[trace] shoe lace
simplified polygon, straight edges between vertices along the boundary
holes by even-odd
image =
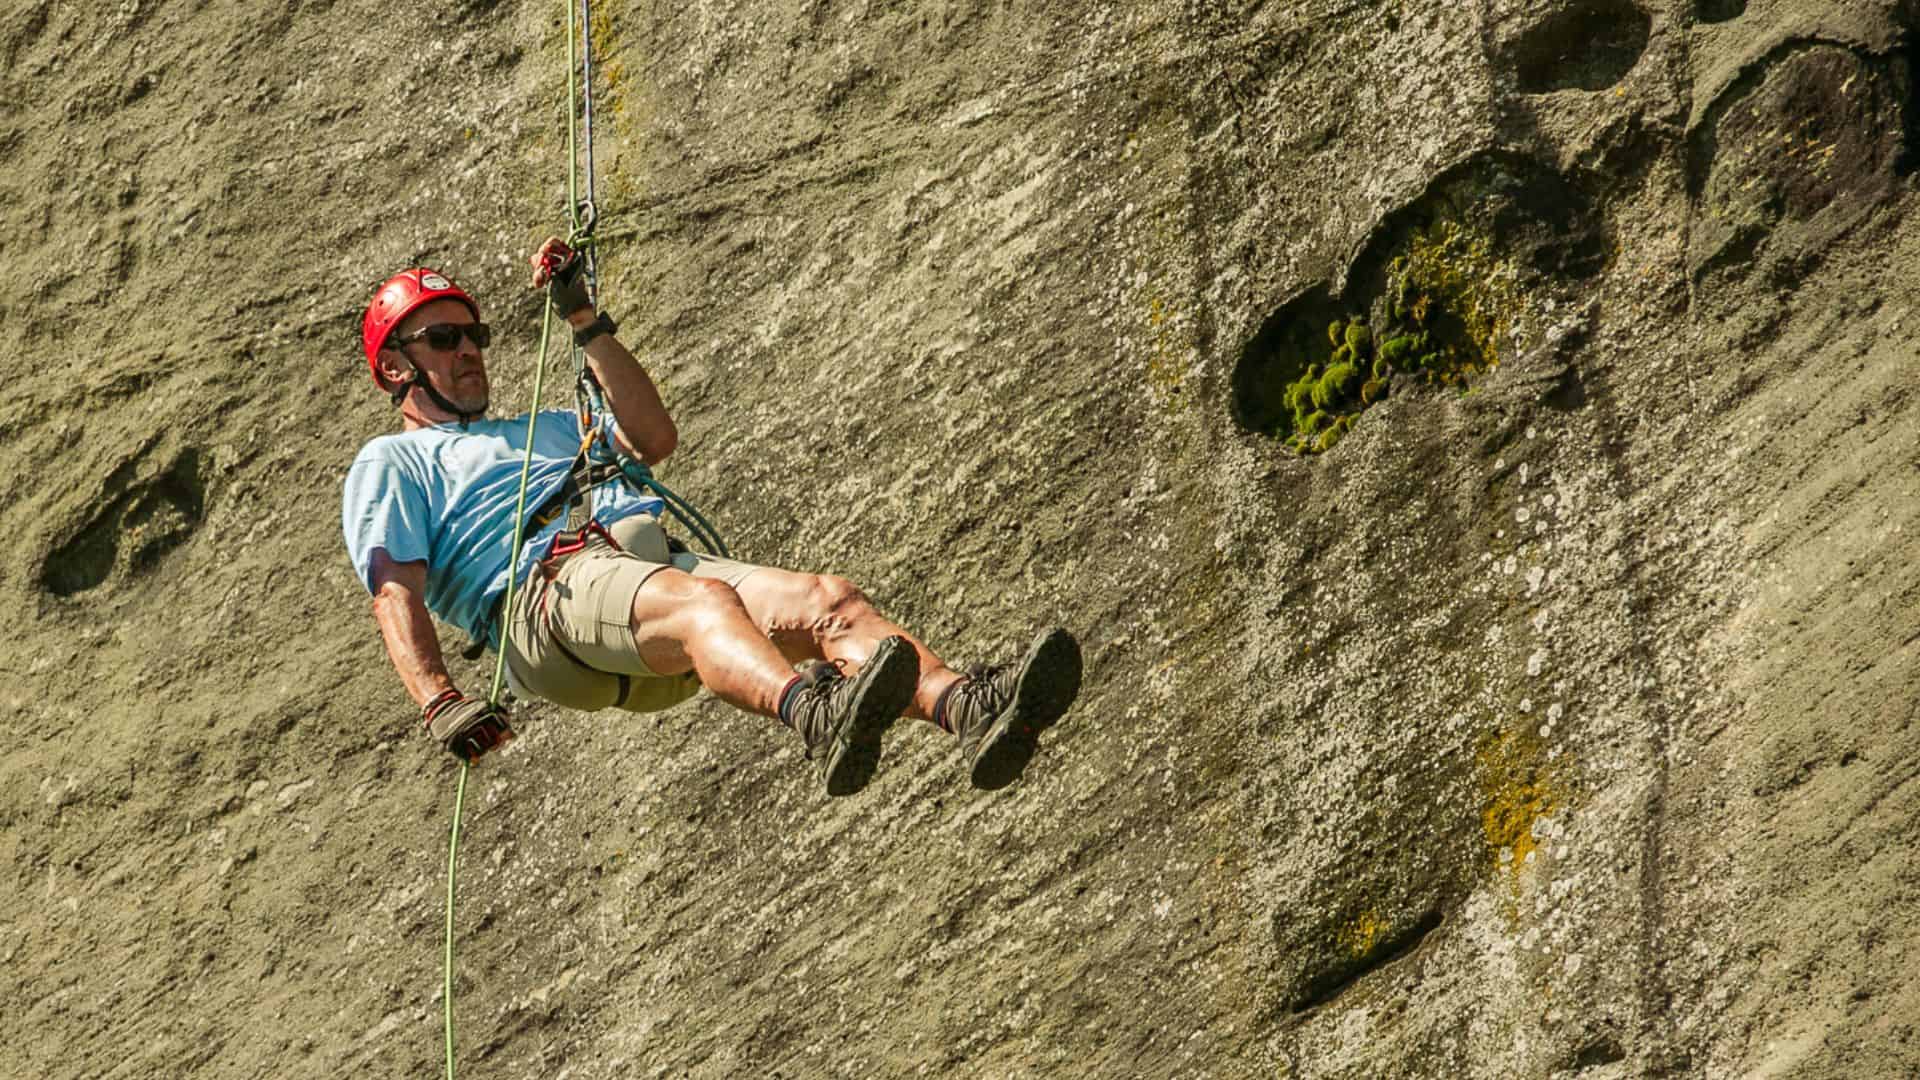
[[[976,663],[965,669],[963,680],[954,687],[955,694],[972,702],[975,708],[983,710],[986,715],[997,713],[1002,706],[1002,694],[994,682],[995,677],[1007,669],[1008,665]],[[960,735],[960,721],[949,714],[949,720],[954,726],[950,729]]]
[[[826,721],[834,688],[847,680],[845,660],[823,661],[814,662],[801,675],[803,691],[811,691],[814,701],[800,706],[796,713],[796,724],[806,744],[806,756],[812,760],[829,732]]]
[[[994,664],[976,663],[969,666],[964,673],[967,678],[981,684],[987,684],[1007,667],[1003,664]]]
[[[803,685],[808,687],[827,688],[847,677],[845,660],[840,659],[817,661],[810,665],[802,675]]]
[[[1012,696],[1011,687],[1002,687],[997,680],[1002,676],[1013,672],[1017,665],[1010,663],[989,664],[977,663],[968,668],[965,673],[968,682],[962,684],[961,689],[970,690],[990,709],[997,713],[1008,706]],[[1032,725],[1022,724],[1013,729],[1029,735],[1033,734]]]

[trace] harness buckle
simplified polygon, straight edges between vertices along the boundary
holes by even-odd
[[[556,535],[546,554],[546,559],[549,560],[574,554],[585,548],[594,536],[618,550],[618,545],[598,522],[590,520],[579,529],[564,531]]]

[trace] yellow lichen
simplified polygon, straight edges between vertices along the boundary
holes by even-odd
[[[599,148],[611,198],[600,209],[614,214],[638,198],[645,183],[630,163],[639,157],[628,158],[626,152],[643,146],[655,123],[655,111],[646,80],[632,78],[620,32],[620,20],[608,4],[595,6],[591,24],[596,81],[595,110],[610,121],[612,145]]]
[[[1360,959],[1370,955],[1379,943],[1384,927],[1379,915],[1371,909],[1339,926],[1336,931],[1336,937],[1341,947],[1355,958]]]
[[[1540,740],[1525,732],[1501,732],[1483,741],[1476,754],[1481,786],[1483,832],[1498,868],[1505,856],[1516,893],[1529,857],[1538,849],[1534,831],[1535,824],[1560,809],[1565,797],[1556,766],[1547,759],[1546,748]]]
[[[625,107],[625,95],[626,69],[621,54],[619,37],[610,5],[602,5],[594,9],[591,20],[591,36],[595,58],[598,62],[598,71],[605,83],[605,104],[616,120],[620,119]]]
[[[1181,330],[1174,309],[1157,294],[1147,300],[1146,327],[1151,337],[1147,368],[1149,382],[1165,406],[1174,414],[1182,413],[1188,404],[1183,393],[1190,373],[1192,349]]]
[[[1494,240],[1488,234],[1453,221],[1445,221],[1413,236],[1406,253],[1391,268],[1415,323],[1425,323],[1432,303],[1438,301],[1462,323],[1469,343],[1478,356],[1467,361],[1468,374],[1497,367],[1523,301],[1514,265],[1497,255]]]
[[[1158,328],[1168,319],[1168,310],[1159,296],[1153,296],[1150,301],[1148,317],[1148,323],[1151,328]]]

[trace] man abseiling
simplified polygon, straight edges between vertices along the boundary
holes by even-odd
[[[586,433],[572,410],[543,410],[535,424],[525,542],[509,560],[529,418],[490,419],[486,352],[491,334],[473,297],[435,269],[405,269],[380,287],[363,315],[362,342],[373,378],[400,409],[403,431],[374,438],[358,452],[343,486],[343,528],[352,563],[368,590],[389,657],[433,737],[468,762],[513,738],[506,711],[454,686],[429,611],[505,655],[514,683],[527,693],[573,709],[651,711],[686,700],[703,687],[743,711],[776,718],[799,734],[830,796],[858,792],[874,773],[886,730],[904,712],[954,735],[974,786],[995,790],[1020,777],[1043,732],[1061,718],[1078,693],[1082,656],[1071,633],[1043,628],[1014,662],[961,674],[880,613],[858,587],[842,577],[786,571],[690,551],[670,541],[660,521],[663,501],[619,478],[621,457],[653,466],[673,454],[679,434],[657,387],[582,287],[580,257],[552,238],[533,256],[534,281],[573,330],[608,407]],[[501,612],[509,574],[516,575],[511,612]]]

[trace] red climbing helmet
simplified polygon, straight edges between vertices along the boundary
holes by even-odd
[[[394,327],[416,309],[435,300],[449,298],[461,301],[472,311],[476,320],[480,318],[478,306],[470,295],[438,271],[423,266],[402,271],[388,280],[377,290],[363,317],[363,346],[373,378],[383,391],[392,389],[383,378],[377,363],[377,354]]]

